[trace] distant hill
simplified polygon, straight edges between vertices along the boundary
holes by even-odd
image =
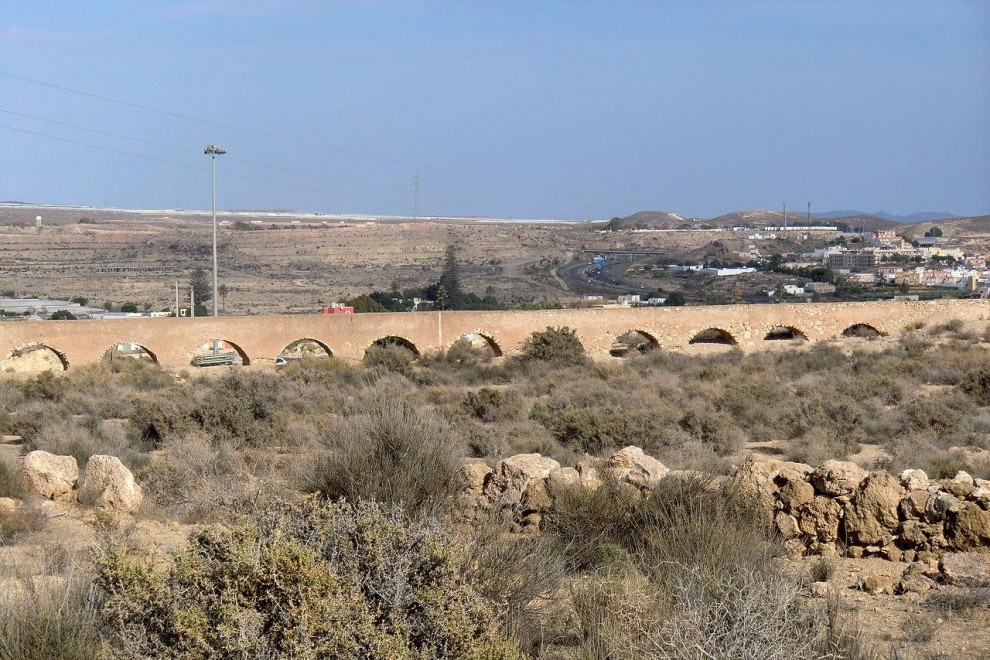
[[[853,210],[839,210],[812,214],[813,218],[829,219],[846,218],[860,216],[871,216],[895,222],[907,224],[936,220],[950,219],[960,217],[951,213],[945,212],[919,212],[906,215],[897,215],[888,213],[884,211],[880,211],[869,213]]]
[[[922,236],[935,225],[942,230],[944,238],[965,238],[990,237],[990,215],[968,217],[956,217],[943,220],[918,222],[908,225],[904,225],[902,233],[914,237]]]
[[[641,211],[623,218],[614,218],[605,225],[605,229],[615,231],[642,229],[671,229],[684,227],[690,225],[689,221],[675,213],[667,211]]]

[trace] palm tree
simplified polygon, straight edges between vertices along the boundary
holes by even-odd
[[[221,309],[222,313],[225,313],[225,304],[226,296],[229,290],[226,284],[220,284],[218,288],[218,293],[221,298]]]

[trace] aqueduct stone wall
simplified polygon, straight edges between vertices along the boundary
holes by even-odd
[[[650,336],[662,350],[685,350],[698,333],[711,328],[722,330],[743,350],[757,350],[771,343],[763,339],[773,328],[792,328],[812,342],[841,338],[843,331],[856,324],[870,325],[884,335],[897,336],[911,323],[935,323],[955,319],[980,322],[990,319],[990,304],[982,300],[941,300],[920,302],[908,301],[849,303],[701,306],[665,308],[610,308],[570,310],[467,312],[432,312],[337,315],[299,315],[202,318],[148,318],[77,321],[0,322],[0,360],[9,358],[16,349],[31,345],[45,345],[60,354],[69,367],[98,362],[107,351],[120,342],[134,342],[144,347],[165,367],[176,368],[188,366],[198,345],[218,338],[235,344],[251,364],[270,364],[286,345],[301,339],[314,339],[328,347],[334,356],[358,362],[372,343],[386,336],[402,337],[423,354],[444,350],[464,334],[477,333],[489,338],[504,356],[517,353],[530,333],[552,326],[573,327],[589,354],[596,359],[606,359],[614,341],[630,329]]]

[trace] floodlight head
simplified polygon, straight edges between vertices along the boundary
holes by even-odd
[[[204,149],[204,154],[213,155],[221,155],[227,153],[221,146],[217,145],[209,144]]]

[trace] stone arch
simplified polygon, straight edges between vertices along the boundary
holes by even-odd
[[[764,337],[764,341],[807,341],[808,337],[804,332],[793,326],[777,325],[770,328]]]
[[[8,372],[15,372],[30,373],[55,370],[66,371],[69,367],[69,362],[64,352],[45,343],[37,342],[31,342],[17,347],[11,350],[4,361],[0,363],[0,370]]]
[[[658,340],[649,332],[639,329],[631,329],[617,337],[609,351],[609,354],[614,357],[626,357],[631,355],[642,354],[654,350],[659,349],[660,345]]]
[[[238,359],[241,366],[250,366],[250,358],[243,348],[234,342],[226,339],[218,338],[213,338],[196,347],[193,353],[193,366],[215,366],[207,364],[195,364],[200,357],[212,355],[212,346],[214,342],[220,342],[220,353],[229,355],[234,354],[237,359],[229,362],[220,362],[220,364],[237,364]]]
[[[143,359],[142,354],[147,355],[151,362],[156,364],[160,362],[157,355],[146,346],[137,342],[125,341],[120,341],[113,345],[104,352],[102,358],[107,361],[113,361],[117,359]]]
[[[737,346],[738,342],[734,336],[726,330],[716,327],[711,327],[697,332],[689,341],[688,344],[717,344]]]
[[[864,323],[856,323],[844,329],[841,334],[842,337],[853,338],[862,338],[871,339],[880,337],[886,335],[873,325]]]
[[[467,344],[476,348],[486,349],[490,351],[492,357],[503,357],[503,350],[496,340],[489,334],[478,331],[463,334],[459,337],[451,344],[450,348],[452,348],[460,342]]]
[[[416,358],[420,357],[420,352],[414,343],[404,337],[393,335],[387,335],[375,340],[369,348],[375,346],[379,347],[398,346],[406,349],[413,353]]]
[[[333,352],[328,345],[321,341],[310,337],[304,337],[291,342],[280,351],[276,358],[295,359],[300,359],[308,357],[322,359],[334,356]]]

